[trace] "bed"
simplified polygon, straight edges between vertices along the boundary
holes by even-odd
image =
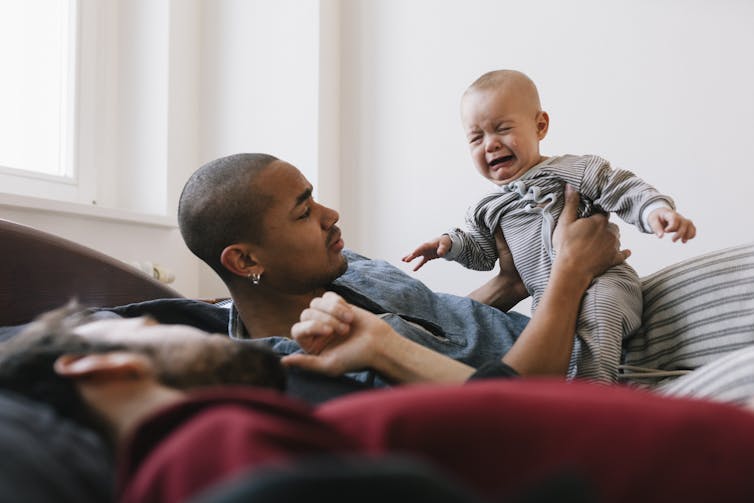
[[[160,298],[181,298],[180,294],[168,286],[153,279],[131,266],[97,251],[52,234],[0,218],[0,304],[0,326],[17,325],[31,321],[36,315],[64,304],[74,297],[83,305],[107,307]]]

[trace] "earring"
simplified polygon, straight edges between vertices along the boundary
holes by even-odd
[[[261,273],[252,273],[248,275],[248,278],[251,282],[255,286],[260,284],[261,277]]]

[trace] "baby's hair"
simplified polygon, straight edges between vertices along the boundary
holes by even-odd
[[[538,109],[541,109],[540,101],[538,91],[536,85],[531,78],[522,72],[515,70],[503,69],[488,72],[482,75],[471,84],[464,93],[464,96],[474,91],[499,89],[503,86],[510,85],[514,85],[518,87],[521,92],[526,92],[536,105]]]

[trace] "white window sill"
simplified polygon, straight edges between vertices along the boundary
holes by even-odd
[[[0,207],[31,210],[44,213],[64,214],[100,220],[104,220],[135,223],[150,226],[168,228],[177,228],[177,222],[175,217],[157,215],[141,213],[125,210],[41,198],[4,193],[0,193]]]

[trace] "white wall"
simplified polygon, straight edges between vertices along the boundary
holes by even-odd
[[[320,173],[320,162],[329,164],[337,153],[337,98],[329,91],[338,84],[337,37],[330,31],[321,33],[320,24],[330,26],[338,20],[337,6],[333,1],[261,0],[215,0],[202,2],[201,19],[202,26],[200,116],[199,129],[200,149],[198,165],[219,157],[242,152],[266,152],[296,165],[315,186],[319,196],[331,204],[337,204],[338,191],[327,190],[338,184],[337,171],[327,164]],[[220,296],[226,289],[210,268],[200,264],[200,288],[204,295]],[[322,76],[320,59],[326,60],[328,72]],[[320,86],[321,80],[329,86],[323,90]]]
[[[400,257],[424,240],[462,222],[467,206],[490,186],[471,167],[459,121],[458,100],[465,87],[485,71],[511,67],[528,73],[538,84],[544,108],[551,114],[550,132],[542,145],[543,154],[596,153],[638,174],[675,198],[680,210],[696,222],[699,236],[685,247],[622,227],[623,243],[635,252],[630,261],[641,275],[701,252],[754,240],[748,196],[754,186],[754,165],[745,149],[754,135],[754,58],[750,55],[754,42],[754,3],[740,0],[714,2],[677,0],[651,1],[591,0],[525,2],[492,0],[350,0],[343,3],[342,161],[343,175],[342,213],[346,245],[400,265]],[[416,275],[436,289],[465,295],[491,273],[473,273],[446,261],[434,261]]]
[[[398,259],[423,240],[461,223],[467,206],[490,187],[471,167],[458,118],[458,99],[467,85],[485,70],[508,67],[524,70],[538,83],[544,108],[550,112],[551,128],[542,153],[597,153],[639,174],[676,198],[680,209],[698,223],[699,237],[684,247],[624,228],[624,242],[635,251],[630,261],[643,275],[683,257],[754,239],[747,199],[754,178],[752,164],[742,149],[754,135],[754,58],[750,57],[754,41],[754,3],[743,0],[588,1],[414,0],[142,0],[135,2],[108,0],[120,13],[106,18],[105,35],[116,42],[119,58],[100,80],[122,82],[103,96],[99,105],[109,110],[108,127],[118,131],[98,140],[95,154],[120,166],[117,177],[104,180],[111,200],[134,168],[165,167],[157,182],[167,194],[152,206],[165,207],[168,220],[174,215],[180,188],[193,170],[212,158],[237,152],[266,151],[296,164],[316,184],[319,199],[341,211],[346,246],[404,267]],[[176,287],[187,296],[223,296],[224,286],[185,249],[175,227],[96,219],[0,205],[0,215],[55,232],[123,259],[162,261],[177,274]],[[465,294],[490,275],[466,271],[454,264],[436,260],[417,275],[435,289]],[[131,54],[124,51],[132,34],[153,38],[155,51],[136,44]],[[140,20],[150,9],[161,25],[148,24],[132,32],[126,23]],[[126,131],[140,116],[151,119],[150,129]],[[137,107],[140,92],[151,105]],[[138,70],[139,54],[145,57],[145,70]]]

